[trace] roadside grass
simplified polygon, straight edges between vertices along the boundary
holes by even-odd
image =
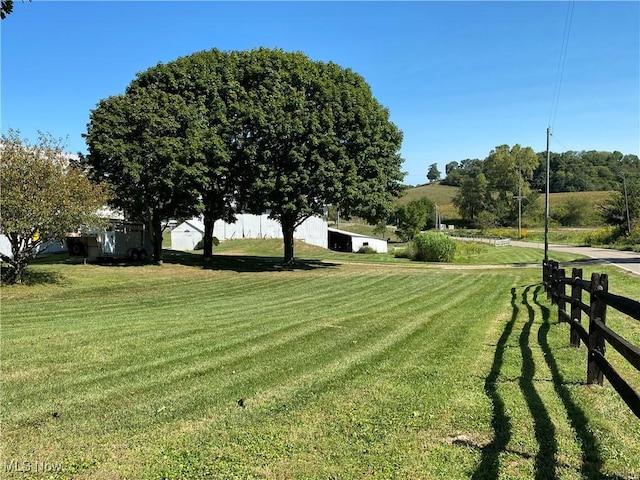
[[[454,262],[458,264],[485,265],[505,265],[542,264],[544,257],[544,250],[537,248],[528,248],[509,246],[495,246],[488,244],[476,242],[457,241],[457,250]],[[578,255],[568,254],[562,252],[550,251],[548,253],[549,259],[562,262],[578,261],[585,258]]]
[[[550,228],[548,233],[549,243],[556,244],[582,246],[586,246],[586,239],[590,233],[596,230],[596,228]],[[485,230],[483,233],[488,236],[495,236],[536,243],[544,243],[544,228],[525,228],[521,229],[521,239],[518,235],[518,229],[515,227],[502,227],[498,228]]]
[[[57,281],[1,289],[2,429],[3,460],[60,465],[59,472],[4,472],[3,478],[111,479],[289,478],[524,479],[634,478],[640,475],[640,423],[610,387],[585,387],[585,349],[568,348],[568,326],[559,323],[539,284],[540,268],[446,270],[416,263],[336,263],[310,246],[295,245],[301,259],[298,268],[280,269],[281,243],[222,242],[211,266],[198,263],[196,254],[167,252],[170,259],[164,266],[99,266],[59,262],[35,264],[32,271]],[[613,267],[585,266],[585,277],[592,271],[610,273],[610,291],[640,298],[640,280]],[[613,314],[606,320],[636,344],[640,344],[640,326]],[[622,365],[621,372],[637,380],[637,373]]]

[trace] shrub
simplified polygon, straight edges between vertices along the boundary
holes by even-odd
[[[585,243],[590,246],[599,245],[606,245],[614,242],[620,235],[620,229],[616,227],[608,226],[596,230],[590,233],[585,239]]]
[[[411,259],[413,260],[415,256],[415,249],[412,243],[408,243],[405,247],[401,248],[397,248],[394,253],[394,257],[397,258],[406,258]]]
[[[449,237],[441,233],[431,232],[422,232],[415,236],[413,240],[413,244],[415,249],[415,255],[414,259],[419,261],[440,262],[452,262],[454,258],[456,249],[456,242]]]
[[[377,253],[376,250],[369,246],[362,246],[357,252],[357,253],[366,254],[373,254]]]

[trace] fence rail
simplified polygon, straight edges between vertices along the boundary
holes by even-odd
[[[548,297],[558,306],[558,320],[570,324],[570,345],[578,348],[582,341],[587,347],[587,384],[602,384],[605,377],[637,417],[640,418],[640,396],[606,359],[605,354],[607,343],[622,355],[636,370],[640,371],[640,347],[634,345],[606,325],[607,307],[610,307],[636,320],[640,320],[640,302],[608,292],[608,275],[593,273],[590,281],[584,281],[582,269],[573,267],[571,276],[567,277],[564,269],[560,269],[557,261],[543,261],[543,284]],[[583,313],[588,317],[588,328],[584,327],[581,322]],[[589,303],[583,302],[583,294],[589,295]],[[567,295],[567,286],[571,286],[571,294]]]

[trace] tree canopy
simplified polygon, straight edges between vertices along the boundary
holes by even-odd
[[[535,207],[534,198],[538,193],[532,191],[529,182],[538,163],[538,159],[534,151],[529,147],[501,145],[492,150],[484,161],[476,160],[465,160],[457,167],[451,166],[448,177],[455,177],[460,188],[453,202],[463,217],[476,223],[482,214],[483,223],[493,223],[501,225],[512,225],[519,216],[519,201],[524,209]]]
[[[113,194],[109,204],[123,210],[129,218],[147,221],[150,225],[155,262],[162,263],[162,220],[197,213],[200,208],[200,197],[195,180],[202,170],[197,160],[202,145],[198,126],[201,121],[201,113],[196,106],[187,103],[182,96],[167,93],[154,87],[140,88],[131,86],[126,93],[102,100],[92,112],[85,136],[89,153],[79,160],[94,180],[107,183]]]
[[[107,192],[103,186],[90,183],[84,175],[70,165],[58,142],[48,135],[41,134],[37,143],[33,145],[21,138],[18,131],[10,130],[6,135],[2,134],[0,164],[0,188],[2,203],[0,214],[0,230],[8,237],[12,251],[12,257],[0,253],[2,260],[11,266],[8,277],[4,279],[10,283],[22,283],[27,265],[43,248],[54,241],[62,241],[68,232],[76,230],[84,225],[94,225],[100,222],[95,214],[107,201]]]
[[[436,163],[432,163],[429,167],[427,174],[427,178],[430,182],[434,182],[439,180],[441,175]]]
[[[238,76],[237,53],[227,53],[213,49],[182,57],[166,64],[159,64],[139,74],[132,83],[136,88],[155,88],[172,95],[177,95],[199,112],[200,121],[192,125],[199,138],[199,145],[195,160],[198,164],[197,175],[190,178],[196,183],[201,200],[204,222],[203,251],[205,258],[211,257],[213,246],[213,227],[216,220],[234,221],[239,202],[238,193],[245,190],[240,183],[243,178],[238,152],[242,145],[241,136],[247,133],[242,129],[241,102],[245,97]]]
[[[387,217],[393,197],[400,193],[402,176],[399,152],[402,134],[390,120],[388,111],[375,100],[369,87],[361,76],[336,64],[313,61],[303,54],[261,48],[242,52],[201,51],[166,64],[159,64],[138,75],[123,94],[101,101],[92,113],[86,136],[90,154],[82,159],[94,178],[107,180],[116,194],[112,203],[132,215],[150,219],[155,226],[168,216],[183,217],[200,211],[205,214],[205,246],[213,231],[213,223],[217,218],[230,219],[241,209],[257,213],[267,212],[283,226],[285,263],[293,261],[293,231],[309,216],[322,214],[328,204],[336,205],[345,217],[357,215],[374,223]],[[154,243],[156,260],[161,251],[161,243]]]
[[[243,53],[240,58],[241,85],[245,88],[242,155],[246,172],[252,179],[246,198],[248,208],[254,211],[268,210],[271,217],[281,222],[284,238],[284,261],[293,261],[293,233],[296,227],[311,215],[321,215],[328,204],[337,205],[345,217],[357,215],[373,223],[386,218],[390,211],[392,198],[401,191],[401,158],[398,153],[403,135],[389,120],[388,111],[377,102],[362,77],[333,63],[314,62],[301,53],[289,53],[279,50],[259,49]]]
[[[435,227],[435,206],[433,202],[424,196],[423,198],[413,200],[406,204],[398,207],[394,214],[394,221],[397,227],[396,234],[405,241],[409,241],[420,232]]]

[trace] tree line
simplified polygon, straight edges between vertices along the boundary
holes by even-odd
[[[513,226],[521,218],[542,218],[541,206],[537,200],[540,194],[546,190],[546,172],[547,152],[536,153],[529,147],[516,146],[499,145],[484,159],[467,159],[460,162],[449,162],[445,168],[446,177],[440,183],[460,187],[453,202],[464,219],[478,227],[503,226]],[[636,224],[640,209],[640,161],[637,155],[625,155],[619,152],[587,151],[561,153],[549,153],[549,189],[551,193],[587,191],[614,191],[610,199],[602,205],[597,205],[604,222],[611,225],[625,225],[629,233]],[[578,220],[577,211],[585,206],[569,204],[567,212],[556,212],[557,220],[564,225],[572,225]],[[430,181],[436,173],[430,168]]]
[[[550,183],[549,188],[551,193],[570,192],[621,190],[623,178],[631,176],[640,171],[640,160],[637,155],[602,151],[569,151],[561,153],[550,152]],[[467,159],[460,162],[454,161],[445,165],[445,178],[440,182],[445,185],[460,186],[467,175],[474,175],[478,165],[482,164],[484,160],[474,159]],[[546,187],[546,166],[547,156],[546,152],[536,153],[537,162],[531,176],[526,179],[531,189],[543,192]]]

